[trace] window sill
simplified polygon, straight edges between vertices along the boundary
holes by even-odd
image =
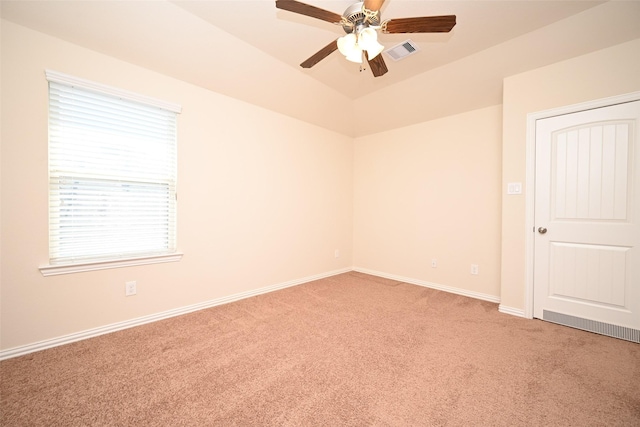
[[[107,269],[152,264],[180,261],[183,255],[182,253],[171,253],[173,254],[156,255],[144,257],[120,259],[116,260],[87,262],[72,264],[49,265],[38,267],[43,276],[47,276],[67,274]]]

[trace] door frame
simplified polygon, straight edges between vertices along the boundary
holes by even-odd
[[[579,103],[527,114],[526,137],[526,154],[525,209],[526,216],[525,221],[525,295],[524,318],[533,319],[534,295],[534,259],[535,225],[534,219],[535,205],[535,170],[536,124],[538,120],[615,105],[640,100],[640,91]]]

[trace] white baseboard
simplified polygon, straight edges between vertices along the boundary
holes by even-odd
[[[498,308],[498,311],[502,313],[511,315],[519,317],[526,318],[524,310],[506,306],[500,304]]]
[[[500,297],[492,295],[480,293],[463,289],[447,286],[425,281],[420,280],[386,273],[367,269],[358,267],[354,267],[353,270],[359,272],[372,275],[416,285],[448,292],[477,299],[483,300],[496,303],[500,303]]]
[[[351,267],[320,274],[239,293],[224,297],[166,311],[129,320],[87,330],[63,336],[5,350],[0,351],[0,360],[8,359],[86,339],[121,330],[126,329],[161,320],[220,305],[293,286],[352,271]]]

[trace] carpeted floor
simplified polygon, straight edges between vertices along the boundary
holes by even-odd
[[[640,426],[640,345],[536,320],[527,320],[499,313],[495,304],[352,272],[189,314],[0,362],[1,426],[449,426]]]

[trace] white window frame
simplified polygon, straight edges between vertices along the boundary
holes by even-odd
[[[48,265],[41,266],[39,269],[44,276],[55,275],[140,265],[179,261],[184,255],[173,248],[156,253],[105,257],[100,257],[60,262],[52,262]],[[181,106],[119,89],[49,70],[45,70],[47,82],[53,82],[64,85],[77,87],[91,91],[163,109],[177,114],[181,113]]]

